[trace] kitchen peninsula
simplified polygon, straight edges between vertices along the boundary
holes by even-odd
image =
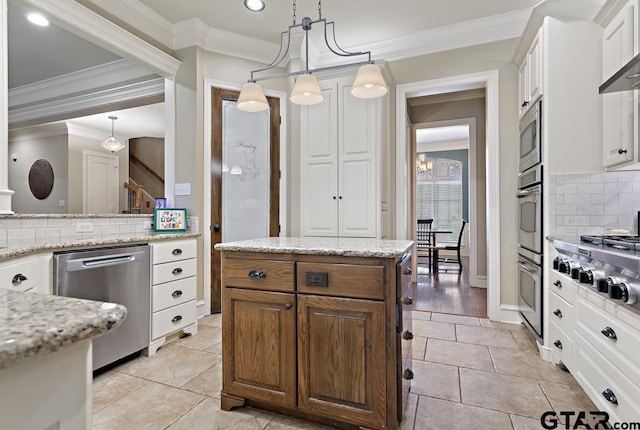
[[[410,311],[402,309],[414,302],[408,295],[411,281],[410,252],[413,246],[411,241],[344,238],[273,238],[216,244],[215,248],[221,252],[222,284],[223,380],[220,408],[227,410],[247,404],[342,428],[398,429],[413,374],[410,359],[412,333]]]

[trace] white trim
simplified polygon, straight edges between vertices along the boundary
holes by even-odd
[[[47,124],[22,129],[18,129],[9,131],[8,138],[8,142],[16,142],[54,136],[66,135],[69,131],[67,125],[63,122]]]
[[[164,79],[165,109],[165,143],[164,147],[165,167],[164,175],[165,183],[164,190],[165,198],[173,205],[174,199],[175,181],[176,171],[175,173],[176,135],[176,102],[176,85],[174,77],[169,77]]]
[[[163,77],[175,75],[181,63],[180,61],[120,27],[112,22],[73,0],[21,0],[25,3],[38,9],[47,15],[51,20],[65,29],[120,56],[143,64]]]
[[[101,129],[66,121],[66,126],[68,130],[69,135],[77,136],[102,142],[108,138],[111,133],[111,129]],[[132,136],[128,136],[118,133],[118,135],[121,141],[127,141],[132,138]]]
[[[408,161],[407,110],[407,98],[457,91],[461,88],[468,89],[486,87],[486,165],[487,188],[486,193],[487,244],[493,244],[487,247],[488,317],[497,321],[500,317],[500,290],[501,286],[500,269],[500,205],[499,132],[499,70],[481,72],[398,85],[396,89],[396,227],[395,239],[408,239],[409,206],[408,185],[409,171]]]
[[[64,96],[71,94],[105,87],[149,76],[150,72],[147,68],[132,63],[127,60],[122,59],[116,61],[74,72],[26,85],[13,88],[9,90],[9,108],[16,106]]]
[[[143,82],[136,83],[125,86],[77,96],[70,97],[65,99],[42,103],[37,105],[13,109],[8,113],[9,124],[15,124],[24,122],[49,118],[59,118],[73,113],[86,111],[93,108],[147,98],[164,94],[165,91],[163,78],[155,78],[155,79]]]
[[[516,305],[501,305],[499,311],[499,321],[505,323],[521,324],[523,322],[519,312],[519,307]]]
[[[8,101],[6,89],[8,86],[8,60],[7,37],[7,0],[0,0],[0,38],[1,42],[0,51],[0,148],[0,214],[13,214],[11,207],[11,197],[15,192],[8,189],[8,143],[6,138],[8,131],[8,120],[7,111]]]
[[[487,288],[487,276],[483,276],[485,275],[481,276],[478,276],[477,279],[478,285],[475,287],[480,288]]]

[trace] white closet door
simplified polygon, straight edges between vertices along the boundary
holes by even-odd
[[[119,156],[109,153],[101,153],[83,150],[83,213],[88,214],[115,214],[119,213],[118,195],[119,189]]]

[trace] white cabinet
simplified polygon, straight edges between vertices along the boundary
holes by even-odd
[[[574,362],[573,343],[573,334],[575,322],[574,300],[575,296],[576,286],[570,277],[555,271],[549,270],[548,274],[549,278],[550,291],[549,298],[549,344],[552,351],[552,355],[554,363],[563,363],[569,370],[573,369]]]
[[[151,306],[152,313],[151,320],[151,341],[147,354],[152,355],[166,342],[168,337],[178,332],[197,334],[197,313],[196,296],[197,281],[196,277],[197,271],[196,258],[197,252],[195,239],[187,239],[155,243],[151,244],[152,260],[151,277],[152,281],[151,292],[152,301]]]
[[[319,83],[325,99],[321,104],[301,107],[301,236],[357,237],[379,238],[381,205],[380,198],[381,179],[380,158],[383,121],[383,99],[359,99],[350,94],[353,77],[326,80]]]
[[[637,126],[638,122],[637,91],[623,91],[602,95],[603,117],[603,164],[605,168],[621,167],[640,161],[638,147],[638,135]],[[639,0],[632,0],[627,2],[605,26],[603,36],[603,81],[609,78],[638,53],[638,28]]]
[[[543,94],[543,39],[544,27],[541,27],[530,45],[522,62],[519,67],[519,89],[520,111],[520,117],[524,114],[537,98]]]
[[[0,288],[6,288],[11,290],[24,292],[28,291],[46,294],[52,294],[52,253],[43,253],[41,254],[31,255],[8,260],[0,264]]]

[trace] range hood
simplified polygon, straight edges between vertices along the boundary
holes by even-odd
[[[599,87],[599,94],[601,94],[640,89],[640,54],[636,56]]]

